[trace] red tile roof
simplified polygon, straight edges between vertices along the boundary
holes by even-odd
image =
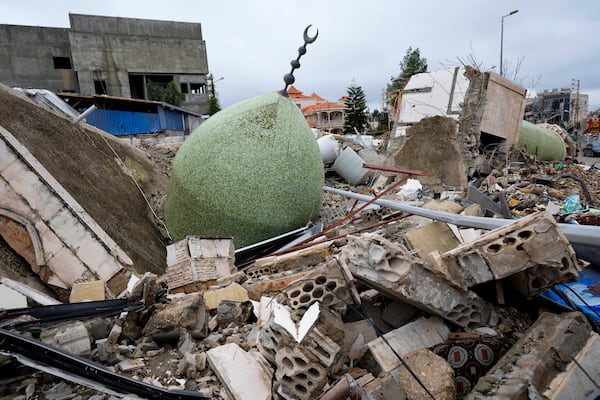
[[[309,96],[302,95],[304,94],[292,85],[287,89],[288,95],[289,93],[290,98],[294,99],[305,98],[309,98]]]
[[[310,97],[317,100],[318,101],[327,101],[321,97],[314,92],[308,97]]]
[[[344,105],[337,103],[328,102],[324,102],[306,107],[301,110],[304,115],[311,113],[317,110],[321,110],[332,109],[342,110],[344,109]]]

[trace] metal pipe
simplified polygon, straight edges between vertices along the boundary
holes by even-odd
[[[392,209],[456,225],[482,229],[491,230],[511,224],[515,220],[507,219],[481,217],[461,215],[426,209],[410,205],[406,203],[383,199],[375,199],[373,203]],[[559,223],[558,224],[569,241],[573,244],[583,245],[589,247],[600,248],[600,228],[595,226],[587,225],[576,225]],[[325,186],[324,191],[367,202],[374,199],[373,197],[356,193]]]
[[[76,117],[72,120],[72,124],[77,124],[83,120],[88,116],[94,111],[97,109],[96,105],[94,104],[78,116]]]

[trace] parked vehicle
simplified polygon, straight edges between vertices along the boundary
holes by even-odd
[[[600,157],[600,141],[594,141],[585,145],[582,150],[583,156],[590,157]]]

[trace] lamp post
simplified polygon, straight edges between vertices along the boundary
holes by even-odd
[[[503,76],[503,24],[504,18],[515,14],[518,13],[518,9],[511,11],[510,13],[503,16],[502,15],[501,22],[501,35],[500,54],[500,75]]]
[[[221,77],[217,79],[214,79],[212,74],[211,73],[208,77],[208,80],[210,80],[210,92],[213,98],[214,96],[215,98],[215,92],[214,83],[224,79],[224,77]]]

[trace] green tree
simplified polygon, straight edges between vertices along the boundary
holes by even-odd
[[[149,82],[147,87],[148,99],[151,100],[164,102],[170,104],[177,106],[181,105],[185,99],[185,95],[181,93],[174,81],[170,81],[164,86],[159,83],[153,82]]]
[[[387,90],[389,102],[390,105],[394,103],[398,94],[406,85],[411,76],[427,71],[428,66],[426,58],[421,57],[420,49],[409,47],[406,51],[403,59],[400,64],[400,68],[401,70],[399,75],[395,77],[391,77],[391,83],[387,85]]]
[[[210,95],[208,101],[208,115],[212,115],[216,113],[221,110],[217,97],[213,95]]]
[[[355,133],[354,127],[360,132],[361,132],[368,127],[368,119],[366,111],[366,100],[364,92],[361,86],[359,86],[354,83],[347,89],[347,95],[344,101],[344,105],[345,117],[343,131],[345,133]]]

